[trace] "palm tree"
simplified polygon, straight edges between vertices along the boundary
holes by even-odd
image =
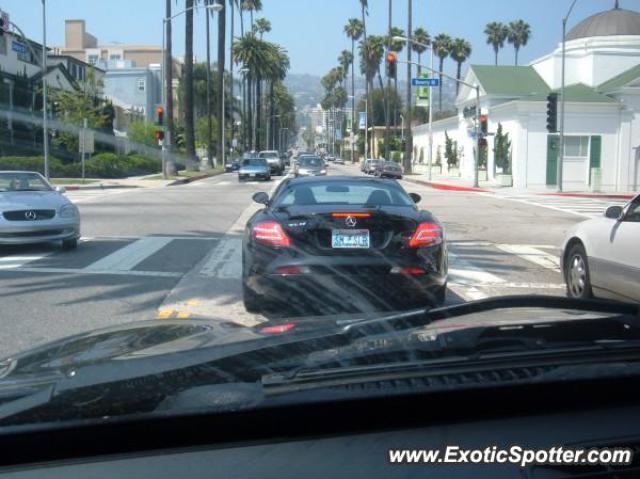
[[[434,49],[434,53],[439,59],[439,69],[438,67],[439,75],[439,110],[442,111],[442,90],[443,86],[442,79],[442,74],[444,65],[444,61],[449,55],[451,48],[452,39],[446,34],[440,34],[435,37],[432,44],[432,48]]]
[[[470,55],[472,50],[471,44],[466,40],[462,38],[457,38],[452,41],[451,47],[450,56],[457,64],[457,73],[456,78],[460,81],[461,73],[462,63],[466,61]],[[458,81],[456,84],[456,95],[458,94],[459,90],[460,83]]]
[[[498,65],[498,57],[499,49],[504,47],[504,43],[508,36],[509,30],[507,26],[500,22],[491,22],[486,25],[484,32],[487,36],[487,44],[492,45],[495,55],[495,65]]]
[[[349,70],[353,62],[353,56],[351,52],[347,50],[343,50],[340,54],[338,58],[338,62],[344,73],[344,78],[341,80],[345,80],[348,75]]]
[[[368,0],[359,0],[361,8],[361,16],[363,32],[363,38],[365,45],[367,42],[367,38],[366,23],[365,16],[368,16]],[[370,117],[369,112],[372,103],[370,95],[369,82],[365,80],[365,96],[367,100],[366,122],[365,129],[368,129],[369,119]],[[367,149],[370,151],[370,148]],[[362,63],[361,68],[362,70]]]
[[[166,32],[165,57],[164,61],[165,65],[165,86],[166,90],[165,94],[166,104],[166,128],[168,141],[166,141],[168,152],[165,168],[168,175],[173,175],[175,168],[171,152],[174,133],[173,110],[173,90],[172,86],[173,82],[172,42],[171,37],[172,25],[170,20],[166,24]],[[172,0],[166,0],[165,9],[165,18],[171,18],[172,14]]]
[[[373,82],[377,74],[381,90],[384,91],[380,69],[380,65],[384,55],[385,43],[385,38],[382,36],[375,36],[373,35],[360,42],[360,64],[361,72],[365,77],[366,86],[369,93],[373,90]],[[370,103],[369,108],[373,107]]]
[[[421,45],[431,46],[431,39],[428,33],[425,29],[420,27],[415,30],[413,36],[413,40],[412,47],[413,51],[417,53],[418,57],[418,77],[421,73],[421,55],[428,49]]]
[[[193,91],[193,14],[194,0],[185,0],[186,17],[185,38],[184,84],[185,83],[183,112],[184,116],[186,169],[196,169],[195,137],[194,114]]]
[[[271,23],[268,19],[264,18],[258,18],[255,23],[254,30],[260,35],[260,39],[264,38],[263,37],[263,34],[271,31],[272,27],[271,28]]]
[[[222,100],[225,94],[225,84],[224,80],[225,68],[225,52],[226,30],[226,10],[223,10],[218,13],[218,46],[217,65],[218,69],[217,88],[218,94]],[[224,135],[226,118],[225,111],[225,106],[223,101],[218,101],[218,121],[219,135],[217,153],[218,162],[224,166],[226,148]],[[225,0],[217,0],[224,8]],[[212,3],[216,0],[208,0]],[[211,161],[211,155],[209,155],[209,161]]]
[[[363,23],[356,18],[350,18],[344,28],[344,32],[351,41],[351,49],[352,65],[355,58],[355,42],[359,40],[362,35],[364,27]],[[355,130],[355,68],[351,68],[351,95],[353,99],[353,104],[351,121],[352,125],[352,131]],[[353,153],[352,158],[353,160]]]
[[[521,19],[511,22],[508,27],[508,34],[507,39],[509,43],[513,44],[515,52],[515,65],[518,65],[518,58],[519,50],[522,46],[526,46],[531,36],[531,30],[530,25]]]
[[[254,24],[253,13],[262,10],[262,0],[242,0],[241,9],[250,12],[251,29],[253,30],[255,26]]]
[[[403,40],[394,40],[393,37],[404,37],[405,33],[403,29],[398,27],[392,27],[390,31],[390,35],[387,40],[391,50],[392,51],[399,53],[402,51],[406,42]]]

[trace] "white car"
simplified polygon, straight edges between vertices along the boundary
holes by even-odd
[[[53,187],[43,176],[36,172],[22,171],[0,171],[0,245],[30,244],[57,241],[61,241],[64,249],[73,249],[77,247],[80,231],[80,217],[78,209],[70,200],[63,195],[64,187]]]
[[[602,217],[585,221],[575,226],[568,234],[563,245],[560,264],[567,287],[567,292],[570,297],[579,298],[597,297],[627,301],[640,302],[640,195],[624,206],[609,206]]]

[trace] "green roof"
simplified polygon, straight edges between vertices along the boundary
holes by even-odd
[[[617,103],[616,100],[599,92],[594,88],[588,86],[582,83],[578,83],[574,84],[568,85],[565,88],[565,100],[569,102],[603,103]],[[521,99],[532,101],[547,101],[547,94],[537,94]],[[559,92],[559,88],[553,91],[555,92]]]
[[[471,68],[485,92],[489,95],[495,95],[517,97],[528,96],[534,94],[546,94],[551,90],[532,66],[505,66],[483,65],[472,65]]]
[[[634,80],[640,77],[640,64],[627,70],[607,81],[603,83],[597,87],[598,91],[605,92],[609,92],[614,91],[628,84]]]

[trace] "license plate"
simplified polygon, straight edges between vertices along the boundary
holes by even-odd
[[[369,230],[363,229],[357,229],[355,230],[332,230],[332,248],[355,248],[365,249],[370,247],[370,241]]]
[[[257,175],[254,173],[250,173],[250,177],[254,177]]]

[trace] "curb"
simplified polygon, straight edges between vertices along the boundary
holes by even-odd
[[[459,185],[455,185],[447,183],[442,183],[432,182],[414,179],[408,178],[406,175],[402,178],[407,181],[427,186],[436,189],[449,191],[470,192],[490,192],[490,190],[479,188]]]
[[[637,195],[629,194],[612,194],[582,193],[539,193],[540,195],[547,196],[572,197],[581,198],[604,199],[633,199]]]
[[[221,172],[216,172],[212,174],[205,174],[192,177],[188,178],[180,179],[173,181],[165,186],[176,186],[191,183],[200,180],[216,176],[225,173],[225,171],[219,171]]]
[[[128,185],[111,185],[87,186],[71,185],[67,186],[63,185],[55,185],[58,186],[63,186],[67,191],[90,190],[118,189],[128,189],[139,188],[138,186]]]

